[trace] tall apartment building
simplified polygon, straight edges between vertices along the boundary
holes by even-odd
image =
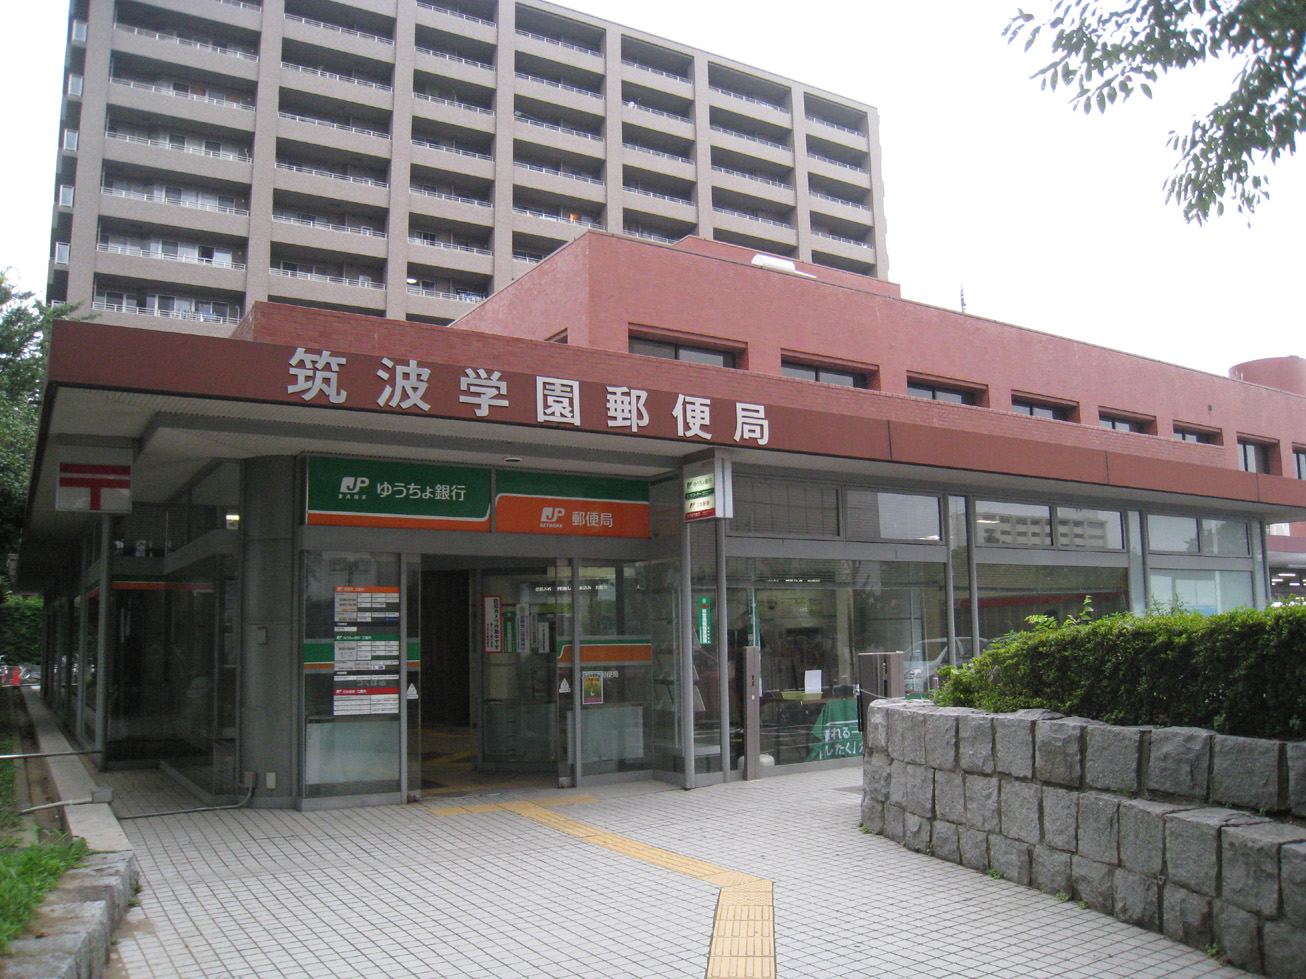
[[[697,235],[870,276],[886,274],[877,114],[873,108],[758,69],[537,0],[74,0],[71,4],[48,291],[50,300],[91,302],[104,323],[226,334],[253,301],[265,299],[440,324],[448,323],[591,226],[665,242]]]

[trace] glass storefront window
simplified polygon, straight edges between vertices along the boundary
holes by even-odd
[[[1147,525],[1149,550],[1182,553],[1198,553],[1200,548],[1199,524],[1197,518],[1193,517],[1158,514],[1147,514]]]
[[[758,535],[816,537],[835,537],[839,535],[838,490],[834,486],[808,482],[735,476],[734,485],[734,518],[731,523],[731,533]]]
[[[1050,507],[1043,505],[993,501],[977,501],[975,505],[977,545],[1014,545],[1040,547],[1052,546],[1052,535]]]
[[[848,489],[846,493],[847,505],[847,538],[855,540],[896,540],[941,541],[939,502],[938,497],[855,489]]]
[[[1178,570],[1154,569],[1148,574],[1149,597],[1152,603],[1165,608],[1171,606],[1207,614],[1213,614],[1253,605],[1253,590],[1251,572],[1231,570]]]
[[[981,646],[1005,634],[1029,629],[1028,617],[1038,615],[1062,621],[1068,616],[1081,614],[1087,597],[1096,618],[1129,609],[1127,568],[1022,565],[1018,564],[980,564],[977,568]]]
[[[1246,556],[1249,552],[1249,540],[1247,522],[1241,521],[1218,519],[1202,519],[1201,524],[1202,538],[1201,545],[1203,553],[1219,555],[1231,555]]]
[[[1122,550],[1124,543],[1121,514],[1117,511],[1064,507],[1056,507],[1057,546],[1064,548]]]

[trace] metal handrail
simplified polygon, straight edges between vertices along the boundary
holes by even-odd
[[[226,47],[210,42],[181,37],[176,35],[162,33],[148,29],[115,21],[114,28],[126,32],[163,41],[210,51],[220,54],[254,62],[259,60],[257,54],[239,49]]]
[[[240,316],[220,316],[216,314],[174,310],[161,310],[154,308],[135,306],[130,306],[125,303],[113,303],[102,300],[94,300],[91,309],[98,311],[115,312],[200,322],[219,323],[226,325],[237,325],[240,321]]]
[[[242,271],[246,269],[246,264],[233,261],[226,262],[202,258],[197,256],[167,255],[161,252],[136,246],[115,245],[111,243],[99,242],[96,247],[98,251],[109,253],[199,265]]]
[[[172,199],[162,194],[147,194],[143,192],[125,190],[117,188],[102,187],[100,192],[104,195],[115,196],[149,202],[160,203],[172,206],[179,206],[219,213],[225,213],[248,217],[249,211],[245,209],[196,201],[191,201]]]
[[[604,141],[602,136],[543,121],[517,112],[514,117],[519,121],[531,125],[599,142]]]
[[[417,7],[427,9],[450,15],[473,22],[494,27],[496,22],[482,18],[457,10],[418,0]]]
[[[514,76],[519,79],[536,82],[544,85],[579,94],[596,99],[603,99],[602,93],[596,92],[521,71],[517,71]]]
[[[734,209],[721,206],[714,206],[714,211],[768,224],[774,226],[793,230],[793,224],[770,218],[762,217]]]
[[[547,168],[543,166],[514,160],[514,166],[537,172],[574,179],[602,186],[605,181],[585,175],[556,169]]]
[[[319,221],[312,221],[284,212],[274,211],[272,217],[274,221],[289,223],[325,230],[362,235],[384,239],[388,236],[386,232],[368,228],[354,227]]]
[[[785,144],[768,139],[718,125],[714,124],[710,126],[711,131],[725,134],[749,141],[789,151],[789,147]]]
[[[493,160],[493,156],[477,152],[449,146],[431,141],[417,138],[413,138],[412,143],[416,145],[431,149],[447,152],[483,160]]]
[[[622,65],[635,68],[652,73],[684,82],[689,82],[689,77],[680,75],[627,59],[622,59]]]
[[[684,163],[693,164],[692,158],[657,150],[634,143],[626,142],[622,144],[626,149],[631,149]]]
[[[384,188],[388,186],[387,182],[374,178],[355,176],[281,161],[277,161],[275,165],[277,169],[292,171],[369,185]]]
[[[323,21],[288,13],[284,15],[286,20],[293,21],[351,36],[355,36],[393,46],[393,40],[382,36],[349,28]]]
[[[417,99],[438,103],[473,112],[492,116],[495,114],[492,108],[486,108],[472,104],[429,95],[423,93],[415,92],[414,95]]]
[[[539,34],[520,28],[516,28],[516,35],[527,37],[569,49],[599,57],[603,57],[601,51],[579,45],[559,39]]]
[[[409,235],[408,239],[410,243],[450,250],[456,250],[481,255],[488,255],[492,254],[488,249],[471,246],[460,245],[450,242],[435,241],[426,239],[419,235]]]
[[[352,84],[373,88],[384,91],[392,91],[392,85],[350,75],[345,75],[323,69],[316,68],[291,62],[282,61],[282,68],[297,71]]]
[[[285,111],[279,111],[278,116],[282,118],[358,134],[389,140],[391,135],[383,132],[331,121],[314,117],[305,116]]]
[[[272,265],[269,269],[270,274],[277,275],[283,277],[298,278],[343,285],[367,288],[384,291],[385,285],[360,278],[352,279],[342,276],[334,276],[318,273],[292,271]]]
[[[118,76],[111,76],[110,81],[117,84],[154,92],[188,100],[236,108],[253,112],[255,107],[251,104],[238,101],[210,96],[199,96],[188,93],[178,92],[173,88],[125,78]]]
[[[418,45],[414,48],[418,52],[487,70],[493,70],[493,64],[468,58],[449,52]]]
[[[749,179],[781,188],[790,189],[791,185],[769,178],[755,174],[737,170],[714,164],[711,169],[715,172],[718,172]]]
[[[253,156],[249,154],[222,150],[214,151],[200,147],[182,146],[178,147],[168,140],[137,136],[132,134],[109,131],[105,131],[106,138],[114,139],[199,155],[232,160],[240,162],[250,162]]]
[[[460,196],[431,189],[418,185],[410,186],[410,191],[417,194],[476,206],[489,208],[493,206],[490,202]]]
[[[746,95],[715,85],[709,85],[710,91],[728,96],[736,99],[766,107],[783,112],[789,111],[785,106],[775,104],[766,100]]]
[[[515,213],[537,217],[542,219],[594,228],[602,230],[604,225],[595,219],[583,218],[573,219],[531,208],[516,206],[512,207]]]

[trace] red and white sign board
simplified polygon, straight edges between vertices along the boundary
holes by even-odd
[[[55,508],[59,511],[126,513],[131,511],[131,451],[125,450],[84,447],[69,447],[60,452],[58,459],[58,473]]]

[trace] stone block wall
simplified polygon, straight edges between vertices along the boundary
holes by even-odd
[[[1217,945],[1232,964],[1278,978],[1306,979],[1306,744],[1231,737],[1200,729],[1123,727],[1036,710],[994,714],[915,701],[878,700],[869,707],[866,726],[862,815],[864,827],[921,852],[1048,892],[1067,894],[1095,909],[1201,949]]]

